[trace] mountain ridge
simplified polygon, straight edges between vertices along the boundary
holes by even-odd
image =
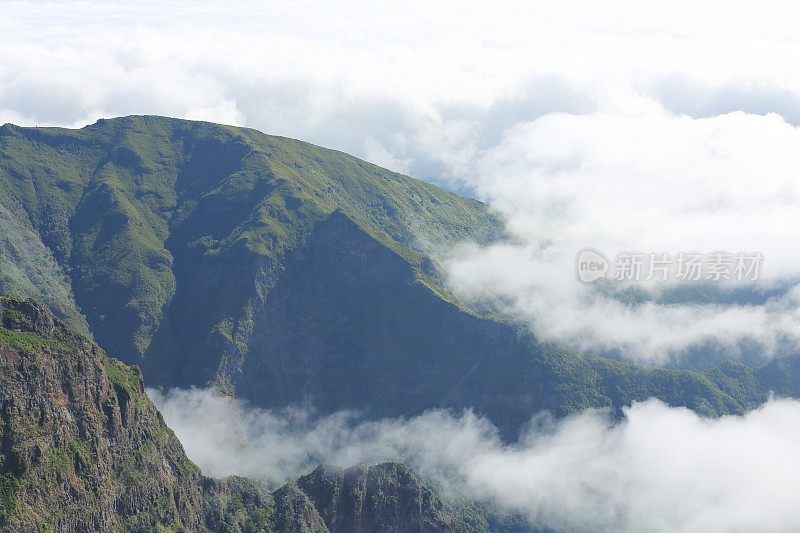
[[[226,252],[235,261],[247,252],[235,249],[237,245],[266,258],[279,255],[286,246],[294,246],[309,229],[308,222],[338,209],[369,232],[375,232],[375,220],[386,205],[393,215],[380,220],[388,228],[377,237],[414,260],[414,217],[423,216],[418,225],[426,224],[427,239],[434,225],[442,238],[459,226],[456,237],[467,235],[460,217],[451,217],[444,226],[425,212],[430,207],[390,193],[394,190],[410,190],[417,195],[436,192],[431,198],[440,213],[443,205],[436,195],[446,198],[456,212],[476,217],[478,202],[466,200],[418,181],[382,169],[339,152],[324,150],[325,156],[340,156],[382,187],[392,185],[389,196],[365,197],[365,190],[373,185],[366,179],[339,179],[351,187],[332,204],[326,197],[337,192],[315,163],[320,160],[335,173],[340,162],[320,159],[315,153],[324,149],[306,143],[223,126],[147,116],[135,116],[101,121],[80,130],[4,127],[9,132],[2,146],[6,172],[13,178],[21,175],[11,156],[14,134],[30,137],[38,148],[51,142],[72,149],[76,144],[100,151],[66,170],[62,160],[25,177],[41,182],[43,175],[58,174],[51,184],[31,183],[24,192],[18,187],[5,187],[6,197],[19,207],[64,267],[77,269],[79,300],[94,300],[96,288],[115,276],[124,284],[138,283],[144,287],[140,294],[121,294],[134,316],[119,315],[115,320],[136,322],[133,333],[117,332],[132,337],[126,346],[114,346],[112,338],[104,342],[125,358],[146,352],[161,310],[177,289],[169,270],[188,246],[202,247],[202,254],[208,258]],[[308,156],[267,159],[268,155],[290,151],[297,146],[313,150]],[[92,309],[93,305],[83,305],[91,323],[104,319],[115,309]],[[232,196],[236,210],[243,210],[248,216],[236,216],[229,205],[216,205],[219,196]],[[482,213],[488,233],[500,231],[499,223]],[[90,269],[81,267],[87,257],[101,263]],[[104,247],[122,264],[106,262]],[[37,153],[33,164],[51,161]],[[209,208],[197,215],[196,203]],[[220,217],[209,216],[219,209],[224,211]],[[396,214],[413,218],[404,222]],[[103,276],[92,275],[100,268]],[[302,175],[295,168],[306,168]]]
[[[482,204],[335,151],[247,129],[152,116],[105,119],[81,129],[0,127],[0,199],[10,230],[0,236],[0,291],[42,297],[30,288],[46,283],[55,286],[47,303],[60,317],[78,324],[82,314],[94,339],[109,352],[141,367],[150,385],[169,387],[216,385],[266,408],[311,402],[321,413],[353,408],[377,417],[413,415],[433,407],[472,408],[491,419],[510,440],[534,413],[547,409],[560,417],[592,406],[620,410],[633,401],[654,397],[710,415],[742,412],[763,402],[771,391],[790,396],[800,392],[796,360],[779,358],[760,369],[726,362],[702,371],[653,368],[581,353],[566,346],[540,341],[523,327],[475,312],[448,291],[444,275],[428,251],[466,240],[486,244],[502,236],[502,223]],[[41,269],[34,258],[49,254],[61,271]],[[24,239],[37,239],[30,254],[15,253]]]

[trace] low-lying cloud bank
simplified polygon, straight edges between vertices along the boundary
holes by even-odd
[[[148,391],[192,459],[209,475],[239,474],[265,479],[274,484],[297,477],[321,462],[343,465],[399,459],[467,497],[492,501],[511,511],[518,511],[537,523],[560,529],[634,531],[790,531],[800,520],[796,497],[800,490],[800,401],[774,399],[746,415],[707,419],[683,408],[672,408],[654,399],[628,407],[623,420],[615,422],[597,410],[560,421],[538,416],[518,443],[503,444],[491,423],[469,411],[459,414],[434,409],[414,418],[365,421],[352,412],[316,417],[301,408],[275,412],[247,407],[207,390]]]

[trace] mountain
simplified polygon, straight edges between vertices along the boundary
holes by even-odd
[[[319,469],[271,495],[252,481],[236,477],[220,480],[205,477],[185,455],[182,447],[144,392],[142,378],[137,369],[110,358],[89,339],[60,323],[48,310],[33,302],[0,296],[0,528],[4,531],[213,531],[217,532],[296,531],[326,532],[377,531],[471,531],[466,525],[442,510],[441,500],[408,468],[394,463],[346,470]]]
[[[651,396],[710,415],[740,412],[763,401],[771,390],[795,396],[799,390],[795,359],[776,360],[762,370],[730,362],[702,371],[651,368],[582,353],[540,340],[511,322],[473,310],[449,292],[435,253],[465,239],[484,244],[502,237],[502,225],[484,205],[336,151],[243,128],[149,116],[108,119],[78,130],[3,126],[0,135],[0,291],[43,300],[56,315],[91,334],[105,350],[141,367],[148,384],[170,387],[215,384],[264,408],[305,402],[324,412],[355,408],[372,416],[413,415],[431,407],[473,408],[491,418],[509,438],[537,411],[546,408],[561,416],[588,407],[620,407]]]

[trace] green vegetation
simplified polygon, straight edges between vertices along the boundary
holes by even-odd
[[[631,402],[653,396],[711,415],[740,412],[763,401],[772,389],[791,396],[800,393],[800,382],[792,364],[777,361],[760,370],[730,363],[702,371],[649,368],[579,353],[562,346],[545,344],[496,316],[482,316],[449,293],[431,253],[465,239],[486,244],[501,235],[502,224],[480,203],[332,150],[247,129],[149,116],[103,120],[80,130],[2,126],[0,133],[0,290],[39,298],[77,329],[85,322],[100,345],[129,363],[139,364],[150,386],[203,386],[209,383],[263,406],[281,406],[314,398],[322,412],[355,407],[378,416],[410,415],[431,407],[472,407],[489,416],[510,436],[534,413],[545,408],[562,415],[593,406],[620,409]],[[112,383],[129,392],[137,406],[139,378],[134,371],[110,362],[106,370]],[[36,339],[0,331],[7,343],[29,351],[38,347]]]
[[[0,521],[15,511],[15,504],[14,495],[19,485],[19,481],[11,474],[2,474],[0,477]]]
[[[66,350],[67,346],[56,340],[45,338],[33,332],[23,332],[11,331],[4,328],[0,327],[0,345],[8,346],[16,350],[26,352],[32,352],[47,348],[57,350]]]
[[[141,379],[139,372],[134,368],[114,359],[108,359],[105,369],[108,379],[113,383],[119,385],[131,393],[139,392]]]
[[[317,223],[335,211],[342,212],[385,245],[417,264],[422,257],[416,250],[469,238],[484,242],[499,234],[500,226],[479,203],[336,152],[289,139],[268,136],[252,130],[156,117],[129,117],[104,121],[80,130],[4,126],[0,131],[0,190],[9,229],[13,224],[16,243],[23,240],[37,246],[26,261],[14,260],[0,270],[20,281],[0,283],[0,291],[35,297],[66,316],[79,316],[72,293],[102,346],[134,363],[139,357],[160,358],[180,371],[174,359],[189,351],[196,352],[202,376],[185,376],[190,383],[201,384],[215,376],[206,368],[219,355],[221,342],[237,347],[249,332],[245,310],[252,304],[254,276],[261,270],[280,272],[284,255],[304,241]],[[33,275],[33,264],[55,265],[46,277]],[[152,380],[168,384],[172,376],[151,376]],[[51,255],[55,261],[34,258],[34,253]],[[0,252],[0,260],[20,255]],[[47,296],[35,289],[48,285]]]

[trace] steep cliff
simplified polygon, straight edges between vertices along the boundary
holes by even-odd
[[[295,485],[308,496],[331,531],[345,531],[360,533],[383,531],[423,532],[468,532],[473,530],[445,512],[440,498],[426,486],[411,469],[401,463],[383,463],[375,466],[359,465],[344,469],[327,465],[320,465],[311,473],[300,478]]]
[[[463,530],[467,527],[442,510],[439,500],[410,470],[397,464],[356,471],[377,473],[345,484],[348,500],[333,489],[321,494],[310,481],[317,472],[272,494],[246,478],[234,477],[222,480],[206,478],[186,456],[182,447],[144,392],[140,371],[109,357],[89,339],[63,325],[47,309],[30,300],[0,297],[0,527],[2,531],[166,531],[275,532],[418,531]],[[331,509],[336,509],[337,521],[325,522]],[[350,475],[338,475],[333,485],[351,479]],[[367,500],[356,495],[366,489]]]
[[[271,495],[251,482],[237,478],[219,481],[204,478],[196,466],[185,457],[182,447],[145,394],[139,370],[107,357],[94,343],[61,325],[47,310],[31,301],[0,298],[0,477],[1,481],[0,524],[7,531],[151,531],[159,527],[190,530],[258,531],[272,519],[273,507]]]

